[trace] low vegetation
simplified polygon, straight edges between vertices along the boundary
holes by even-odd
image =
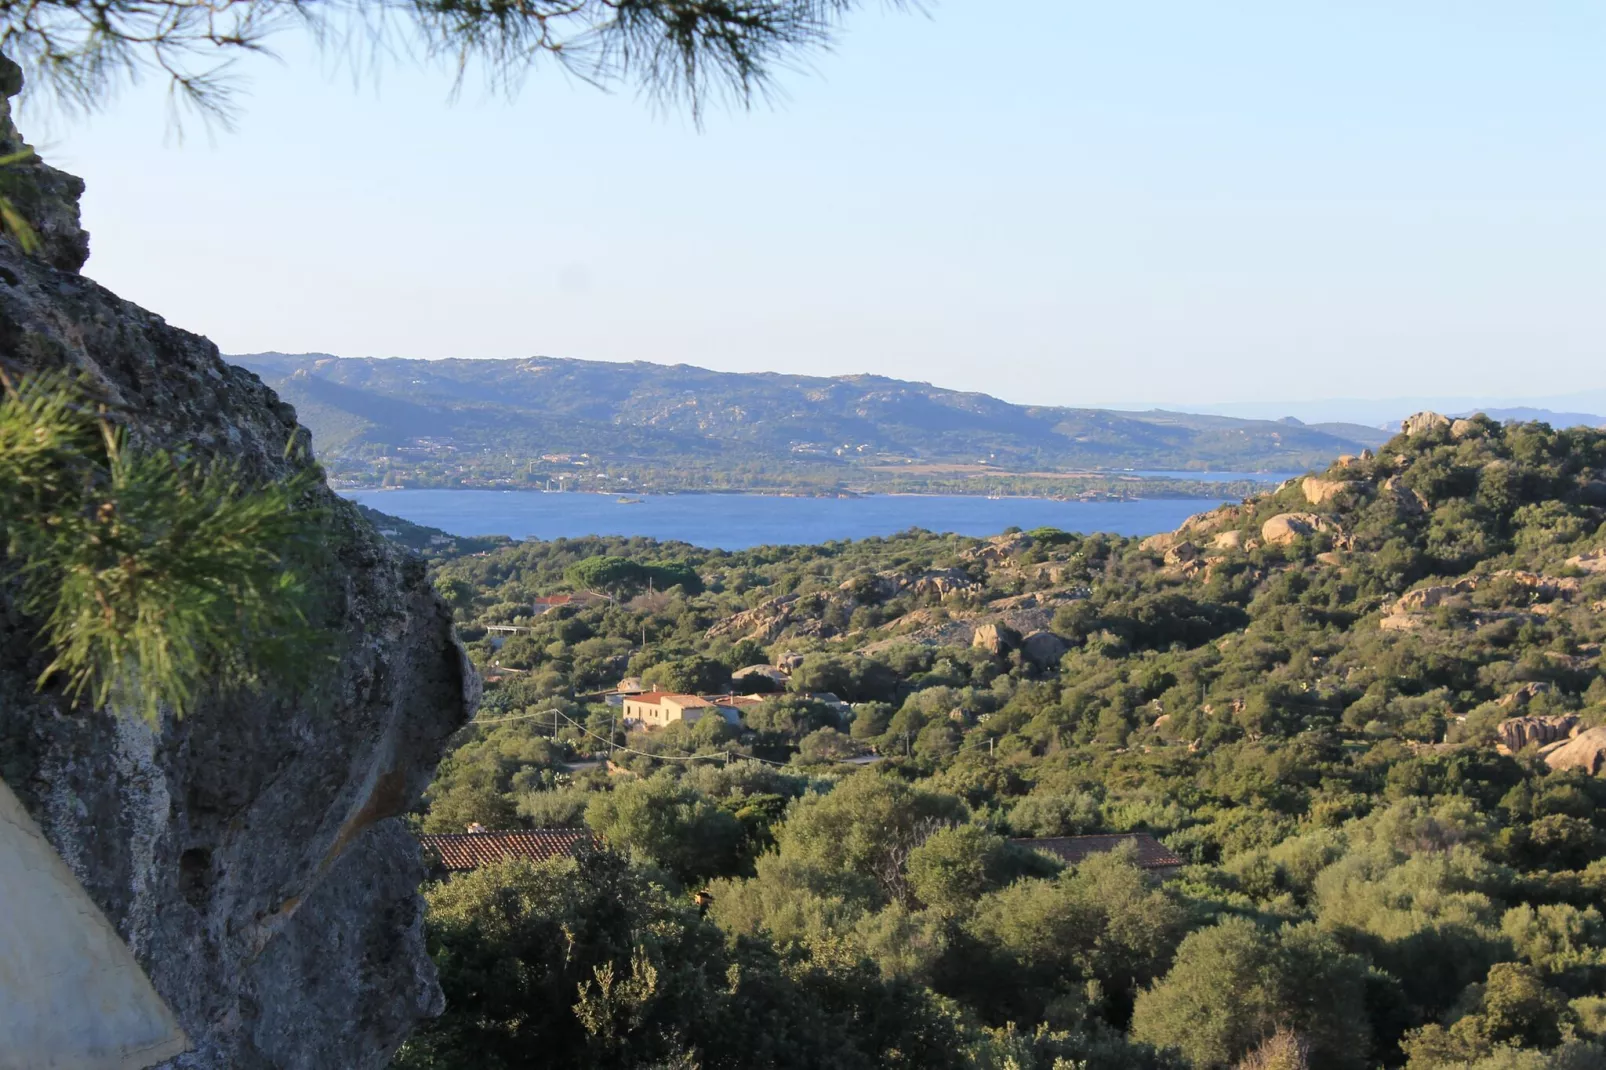
[[[914,531],[891,538],[727,553],[633,538],[521,543],[438,563],[437,580],[489,685],[479,722],[465,729],[415,818],[424,831],[589,825],[604,846],[571,859],[485,868],[430,885],[428,929],[448,1008],[398,1054],[400,1067],[1270,1067],[1531,1070],[1606,1067],[1606,777],[1606,433],[1424,418],[1377,450],[1146,541],[1038,530],[978,540]],[[734,725],[714,716],[628,733],[602,694],[624,678],[691,693],[771,690]],[[1156,835],[1186,864],[1162,880],[1125,847],[1068,865],[1015,839],[1135,831]],[[537,615],[536,597],[588,590],[594,595]]]

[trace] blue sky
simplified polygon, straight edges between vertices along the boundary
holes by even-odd
[[[1526,397],[1606,386],[1606,7],[1592,2],[1134,2],[939,0],[925,17],[865,11],[851,21],[835,51],[782,78],[785,99],[749,111],[714,109],[699,132],[684,114],[540,73],[511,101],[470,87],[453,103],[446,73],[392,66],[370,85],[285,38],[285,62],[252,61],[238,129],[212,134],[192,123],[175,143],[159,85],[146,84],[87,121],[24,114],[25,129],[52,160],[85,177],[92,277],[230,351],[278,350],[409,357],[553,355],[827,374],[874,372],[1046,403],[1156,402],[1196,408],[1218,402],[1415,395]]]

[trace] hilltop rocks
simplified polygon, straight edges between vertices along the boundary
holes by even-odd
[[[1175,531],[1149,536],[1140,542],[1140,549],[1165,553],[1182,542],[1200,538],[1219,531],[1223,528],[1236,523],[1244,515],[1245,507],[1238,505],[1224,505],[1214,510],[1189,516]]]
[[[1451,427],[1451,422],[1449,418],[1441,414],[1430,411],[1425,411],[1414,414],[1402,421],[1401,429],[1404,434],[1411,436],[1419,435],[1442,428]]]
[[[1340,480],[1331,480],[1312,476],[1304,479],[1301,485],[1306,500],[1313,505],[1322,505],[1364,485],[1358,481]]]
[[[1544,760],[1551,771],[1580,770],[1590,775],[1600,775],[1606,768],[1606,726],[1599,726],[1580,733],[1567,742],[1546,754]]]
[[[418,1019],[440,1012],[441,996],[423,940],[418,886],[424,874],[417,843],[399,818],[413,807],[450,737],[475,709],[480,684],[454,638],[451,614],[433,592],[423,560],[398,552],[320,481],[316,503],[326,511],[328,561],[315,576],[316,620],[330,631],[327,666],[307,689],[265,682],[229,695],[203,698],[183,720],[154,725],[35,688],[42,666],[39,627],[0,586],[0,769],[20,801],[133,953],[195,1046],[179,1063],[188,1070],[232,1068],[382,1068]],[[87,238],[77,226],[79,181],[36,162],[21,164],[9,195],[41,234],[41,256],[26,257],[8,240],[0,240],[0,344],[12,375],[66,372],[78,375],[126,428],[132,445],[233,462],[246,480],[281,477],[310,463],[285,452],[287,442],[308,443],[294,412],[250,373],[223,362],[212,342],[174,327],[75,273],[87,253]],[[5,152],[20,144],[6,109],[0,115]],[[0,63],[9,91],[16,88],[15,67]]]
[[[1004,565],[1017,555],[1030,548],[1032,541],[1031,537],[1021,533],[991,536],[981,546],[968,549],[963,555],[964,559],[980,561],[989,565]]]
[[[1519,751],[1528,745],[1544,746],[1558,740],[1565,739],[1578,723],[1578,716],[1571,714],[1545,716],[1524,716],[1507,719],[1496,727],[1496,736],[1503,745],[1513,752]]]
[[[971,642],[972,647],[983,649],[995,656],[1001,656],[1021,646],[1022,637],[1020,633],[1006,624],[998,623],[987,623],[976,627]]]
[[[1342,535],[1342,528],[1334,521],[1326,517],[1311,513],[1283,513],[1270,518],[1262,524],[1261,537],[1269,545],[1286,545],[1300,538],[1323,532]]]
[[[1460,418],[1453,421],[1450,425],[1450,431],[1452,438],[1459,440],[1465,438],[1483,434],[1484,426],[1474,420]]]

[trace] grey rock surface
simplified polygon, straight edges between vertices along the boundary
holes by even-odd
[[[333,663],[305,688],[275,687],[203,701],[190,716],[156,725],[72,703],[33,684],[45,661],[31,622],[0,585],[0,774],[128,945],[196,1047],[169,1065],[190,1068],[380,1068],[416,1021],[439,1011],[442,999],[422,940],[419,850],[399,820],[429,780],[449,735],[471,715],[480,690],[420,560],[398,554],[335,494],[320,490],[331,513],[330,562],[316,580]],[[78,180],[40,166],[35,219],[47,246],[31,258],[0,237],[0,360],[12,375],[71,368],[127,428],[132,442],[201,457],[225,456],[256,477],[286,472],[286,442],[305,435],[293,411],[248,371],[225,364],[210,341],[176,328],[77,274],[88,240],[77,227]],[[16,137],[5,112],[0,137]]]

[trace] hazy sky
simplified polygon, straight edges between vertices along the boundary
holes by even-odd
[[[366,88],[296,47],[282,64],[253,61],[239,129],[210,136],[193,123],[176,145],[154,83],[88,121],[22,119],[52,160],[85,177],[92,277],[230,351],[324,351],[353,356],[565,356],[833,374],[870,371],[1031,401],[1072,404],[1550,393],[1606,385],[1606,12],[1598,0],[1531,3],[1370,0],[1089,3],[1066,0],[938,0],[928,18],[869,11],[852,20],[837,50],[783,80],[787,99],[752,111],[714,110],[699,133],[685,116],[548,75],[533,78],[514,102],[471,89],[453,104],[445,74],[394,68]]]

